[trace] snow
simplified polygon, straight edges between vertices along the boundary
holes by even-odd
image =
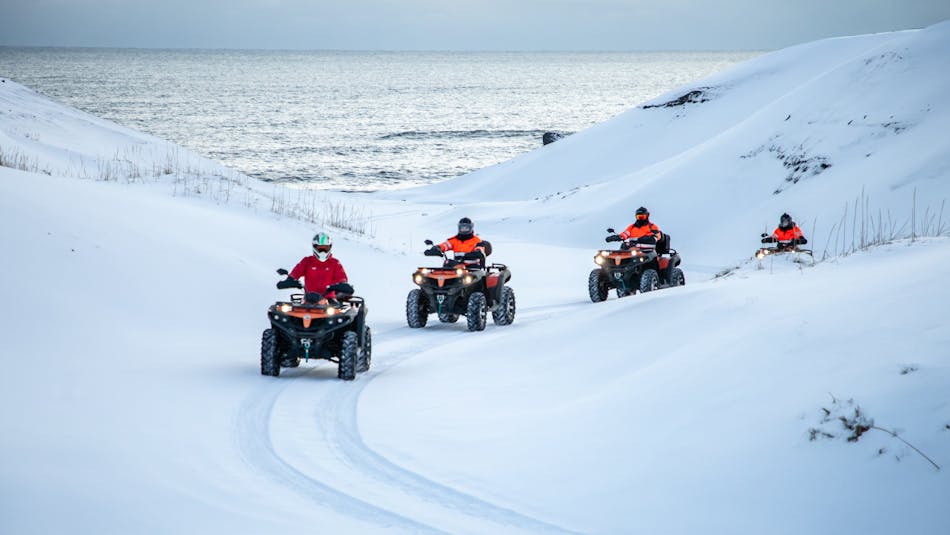
[[[944,134],[948,118],[950,22],[922,30],[819,41],[769,54],[645,103],[662,104],[701,87],[709,101],[673,107],[642,107],[513,160],[430,188],[362,194],[320,192],[316,200],[370,213],[373,237],[332,228],[334,251],[369,304],[374,338],[373,369],[352,382],[338,381],[332,364],[308,363],[273,378],[259,375],[258,346],[267,306],[279,296],[274,269],[293,265],[305,253],[316,225],[273,212],[275,207],[307,193],[278,191],[170,144],[59,105],[9,80],[0,84],[0,153],[9,166],[0,168],[0,319],[4,370],[0,382],[0,533],[98,532],[170,532],[733,533],[947,533],[950,529],[950,405],[948,398],[950,238],[902,240],[813,265],[770,256],[761,265],[747,259],[783,210],[797,217],[817,254],[835,250],[831,226],[848,221],[838,239],[851,242],[854,199],[868,196],[868,216],[881,212],[919,232],[950,192],[950,140]],[[403,305],[426,238],[443,239],[468,214],[512,273],[519,309],[514,325],[468,334],[462,324],[406,328]],[[683,255],[688,286],[596,304],[587,300],[586,279],[607,226],[621,227],[643,203]],[[908,446],[876,429],[850,444],[836,422],[822,422],[822,408],[834,408],[832,398],[853,400],[878,426],[896,431],[942,467],[938,471]],[[781,154],[832,164],[817,174],[783,167]],[[832,432],[836,438],[809,441],[811,428]]]

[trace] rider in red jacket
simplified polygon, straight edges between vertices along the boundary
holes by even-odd
[[[321,294],[327,299],[332,299],[336,297],[336,293],[332,290],[328,291],[328,287],[338,283],[347,282],[347,276],[341,263],[331,255],[332,241],[327,234],[322,232],[315,235],[312,240],[313,254],[302,259],[291,271],[290,277],[297,279],[303,278],[305,292],[315,292]]]

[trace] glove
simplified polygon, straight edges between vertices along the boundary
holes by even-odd
[[[285,280],[278,281],[276,285],[277,289],[292,289],[294,288],[299,289],[303,287],[299,281],[288,276]]]
[[[768,236],[763,238],[762,237],[761,243],[773,243],[776,241],[774,237]]]
[[[332,285],[327,288],[328,291],[332,291],[341,294],[346,294],[353,295],[354,291],[353,287],[349,283],[345,282],[341,282]]]
[[[463,254],[463,259],[470,260],[480,260],[484,258],[483,253],[479,251],[468,252]]]
[[[424,252],[424,255],[429,256],[442,256],[442,252],[440,248],[434,245],[428,249]]]
[[[636,243],[645,244],[656,244],[656,238],[652,236],[643,236],[638,238],[637,237]]]
[[[607,236],[604,240],[609,243],[609,242],[622,241],[622,239],[619,235],[614,234]]]
[[[793,244],[800,245],[798,244],[802,245],[807,244],[807,239],[803,237],[801,237],[794,240],[793,239]]]

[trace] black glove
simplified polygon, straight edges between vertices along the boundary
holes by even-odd
[[[442,252],[440,248],[438,246],[434,245],[428,249],[424,252],[424,255],[429,256],[442,256]]]
[[[612,235],[608,235],[605,239],[605,241],[609,243],[609,242],[622,241],[622,239],[619,235],[613,234]]]
[[[774,237],[768,236],[763,238],[762,237],[761,243],[773,243],[776,241]]]
[[[807,239],[803,237],[800,237],[793,241],[794,244],[798,245],[802,245],[807,244]]]
[[[299,280],[289,277],[285,279],[280,281],[276,284],[277,289],[298,289],[303,288]]]
[[[642,236],[638,238],[637,237],[636,243],[645,244],[656,244],[656,238],[653,236]]]
[[[354,292],[354,288],[349,283],[345,282],[341,282],[329,286],[327,289],[329,291],[333,291],[339,294],[345,294],[352,295]]]
[[[484,259],[484,254],[480,251],[472,251],[463,254],[463,259],[468,260],[480,260]]]

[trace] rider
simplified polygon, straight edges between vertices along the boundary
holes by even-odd
[[[467,253],[462,262],[468,265],[477,264],[484,267],[485,259],[488,253],[486,250],[486,242],[483,242],[481,238],[474,233],[474,225],[471,219],[467,217],[462,217],[458,223],[458,233],[454,236],[449,238],[444,242],[438,245],[432,245],[424,254],[428,256],[440,256],[447,251],[454,251],[458,256],[462,253]]]
[[[314,292],[318,293],[328,300],[336,298],[336,292],[327,288],[336,284],[347,282],[347,276],[342,265],[330,252],[332,248],[332,240],[328,234],[322,232],[315,234],[312,240],[313,254],[302,259],[291,271],[290,277],[294,279],[304,278],[304,288],[307,293]]]
[[[606,238],[606,242],[632,240],[639,244],[655,246],[661,238],[662,234],[658,226],[651,222],[649,219],[650,214],[646,207],[641,207],[636,210],[635,215],[636,221],[627,227],[623,232],[618,235],[611,235]]]
[[[801,230],[788,213],[782,213],[779,225],[770,236],[762,235],[761,243],[773,243],[778,242],[780,247],[792,247],[807,244],[807,240],[803,235]]]

